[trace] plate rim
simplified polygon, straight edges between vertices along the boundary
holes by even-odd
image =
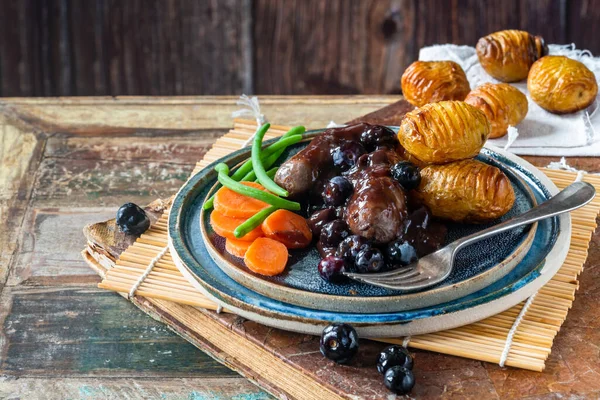
[[[545,258],[544,265],[535,277],[509,293],[482,302],[462,309],[436,315],[425,316],[415,320],[396,322],[382,322],[356,323],[356,328],[362,336],[376,337],[410,335],[419,334],[448,329],[477,321],[499,313],[523,301],[542,287],[554,274],[560,267],[565,259],[570,246],[571,218],[569,214],[564,214],[558,217],[559,226],[556,240]],[[251,310],[254,306],[245,303],[250,309],[246,310],[229,303],[214,295],[200,283],[200,279],[192,273],[179,257],[172,239],[172,231],[179,223],[179,215],[174,215],[171,208],[169,216],[169,246],[176,265],[182,273],[195,288],[222,307],[227,308],[241,316],[267,325],[304,333],[319,334],[322,328],[331,322],[306,318],[300,318],[286,315],[276,310],[261,310],[263,314]],[[528,170],[544,185],[550,194],[554,195],[558,192],[558,188],[545,174],[525,160],[493,145],[486,143],[485,148],[498,153]],[[176,199],[180,195],[186,184],[177,192]],[[242,299],[236,301],[243,303]]]
[[[537,222],[533,224],[523,239],[508,256],[488,269],[482,272],[462,281],[425,291],[382,296],[347,296],[322,293],[315,293],[301,289],[273,283],[260,278],[249,272],[240,268],[228,259],[217,249],[208,236],[205,225],[205,216],[207,211],[202,209],[199,220],[200,230],[206,245],[207,252],[220,269],[232,279],[247,288],[265,296],[280,301],[306,308],[313,308],[318,307],[323,310],[338,312],[386,313],[407,311],[442,304],[468,295],[480,290],[505,276],[525,257],[534,241],[538,226]],[[536,206],[537,202],[528,184],[516,174],[511,173],[524,186]],[[317,129],[305,132],[311,136],[303,139],[300,143],[312,140],[318,134],[324,131]],[[217,181],[206,194],[207,198],[216,191]],[[495,160],[496,163],[505,165],[510,171],[510,167],[500,160]],[[322,307],[322,302],[330,302],[332,306]],[[242,165],[245,160],[233,166],[232,170]],[[291,297],[299,297],[303,300],[295,300]],[[243,281],[250,280],[254,284],[249,284]],[[492,280],[486,280],[492,274]],[[346,304],[338,307],[337,304]]]

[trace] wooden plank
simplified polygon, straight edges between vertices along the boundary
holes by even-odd
[[[520,28],[527,30],[534,34],[543,36],[547,43],[564,43],[566,38],[567,24],[567,4],[570,1],[560,0],[529,0],[520,2]],[[584,43],[578,43],[578,46],[584,46]],[[582,25],[579,29],[584,30]]]
[[[572,0],[566,2],[568,19],[566,43],[574,42],[578,48],[584,49],[588,49],[596,56],[600,56],[600,42],[598,38],[600,35],[600,27],[598,23],[600,20],[600,0]]]
[[[195,400],[215,400],[222,399],[245,400],[266,400],[274,398],[242,377],[211,378],[197,377],[175,378],[146,378],[142,377],[130,378],[61,377],[21,378],[0,377],[0,398],[13,399],[32,399],[32,396],[40,396],[34,398],[47,398],[48,393],[55,399],[114,399],[145,400],[149,399],[178,400],[184,399]]]
[[[193,346],[174,334],[165,326],[140,313],[135,307],[113,293],[89,287],[56,288],[50,287],[26,288],[5,287],[0,300],[0,324],[3,336],[0,342],[0,375],[6,374],[15,377],[59,376],[72,377],[84,376],[137,377],[143,378],[162,377],[232,377],[237,375],[203,353],[195,350]]]
[[[158,131],[190,131],[222,129],[229,129],[232,125],[231,113],[241,108],[236,103],[239,97],[235,96],[215,96],[197,97],[160,98],[144,97],[38,99],[10,98],[0,100],[0,106],[8,109],[19,118],[50,133],[69,133],[91,135],[121,135],[133,132]],[[271,121],[284,121],[290,125],[303,125],[313,129],[324,127],[331,121],[343,122],[379,109],[398,100],[399,96],[317,96],[310,97],[260,96],[261,112]]]
[[[274,0],[258,0],[254,2],[255,89],[256,93],[289,94],[318,94],[398,93],[400,84],[399,79],[403,70],[412,60],[417,49],[411,46],[411,39],[416,22],[413,1],[347,1],[339,0],[323,2],[318,0],[281,2]]]

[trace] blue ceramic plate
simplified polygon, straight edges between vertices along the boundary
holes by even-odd
[[[362,335],[371,337],[416,334],[460,326],[493,315],[522,301],[546,283],[561,265],[566,255],[570,238],[570,219],[568,215],[540,222],[532,242],[531,249],[512,271],[490,285],[471,294],[442,304],[405,311],[381,313],[350,312],[343,313],[303,307],[262,295],[231,279],[214,261],[209,252],[209,246],[200,232],[199,222],[201,205],[206,194],[206,188],[212,186],[214,175],[211,166],[192,178],[180,191],[175,199],[170,213],[169,230],[171,252],[178,267],[194,286],[218,303],[242,316],[269,325],[296,331],[317,334],[326,323],[343,322],[355,325]],[[539,203],[558,191],[550,180],[528,163],[499,149],[490,147],[482,151],[483,157],[490,157],[507,166],[527,184]],[[231,164],[235,165],[246,157],[243,150],[232,155]]]
[[[317,265],[321,257],[315,246],[290,252],[291,257],[283,274],[271,278],[254,273],[245,266],[243,259],[230,255],[225,249],[225,240],[212,230],[209,221],[211,211],[204,212],[196,202],[184,223],[192,225],[188,228],[192,236],[202,236],[202,242],[216,264],[234,280],[252,290],[278,300],[305,307],[331,311],[375,313],[404,311],[444,303],[477,291],[501,278],[516,266],[526,254],[534,240],[537,224],[527,228],[517,229],[466,248],[458,254],[452,274],[443,282],[419,293],[408,293],[386,289],[352,281],[344,284],[334,284],[323,281],[317,273]],[[521,173],[500,161],[497,155],[487,152],[479,155],[480,161],[499,167],[510,179],[516,195],[515,205],[503,218],[490,224],[494,224],[525,212],[537,203],[531,187],[520,177]],[[484,229],[490,225],[448,224],[448,242]],[[197,199],[201,202],[210,197],[218,187],[214,180],[204,185],[195,186],[193,190]],[[311,139],[321,131],[309,132],[305,141],[289,148],[282,160],[287,159],[305,147]],[[246,149],[218,160],[233,166],[237,157],[248,158],[250,150]],[[192,253],[197,246],[191,245]],[[215,176],[207,171],[207,176]]]

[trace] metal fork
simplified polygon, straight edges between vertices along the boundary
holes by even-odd
[[[409,265],[389,272],[364,274],[347,272],[343,274],[354,280],[373,285],[396,290],[417,291],[436,284],[447,278],[452,270],[456,253],[462,248],[476,242],[523,225],[531,224],[537,221],[577,209],[589,203],[595,197],[595,188],[590,184],[583,182],[575,182],[567,187],[552,198],[520,215],[496,225],[457,240],[437,251],[428,255]]]

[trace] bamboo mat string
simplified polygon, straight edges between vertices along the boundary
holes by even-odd
[[[403,339],[402,346],[406,348],[407,348],[410,342],[411,336],[407,336]]]
[[[169,249],[168,244],[150,261],[146,269],[138,279],[133,285],[128,293],[128,299],[133,297],[140,286],[149,275],[153,269],[156,264],[162,259]]]
[[[514,337],[518,329],[518,328],[527,312],[529,308],[533,302],[536,296],[536,293],[528,298],[526,302],[515,320],[511,328],[508,333],[506,340],[505,345],[500,358],[499,365],[500,367],[504,367],[506,361],[510,352]]]
[[[249,136],[247,140],[244,143],[242,147],[247,147],[253,140],[259,128],[267,122],[266,117],[261,113],[260,104],[256,96],[250,97],[244,94],[238,99],[236,104],[245,107],[232,113],[232,118],[238,118],[245,115],[249,115],[255,118],[257,126],[253,134]]]

